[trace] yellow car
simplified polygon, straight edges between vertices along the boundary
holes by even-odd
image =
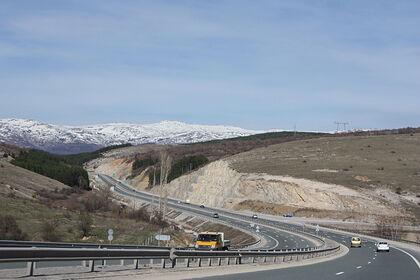
[[[361,247],[361,245],[362,241],[360,237],[352,237],[351,240],[351,247]]]

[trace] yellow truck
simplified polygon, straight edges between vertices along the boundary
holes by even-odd
[[[222,232],[211,232],[205,231],[207,232],[200,232],[197,236],[196,240],[195,241],[195,247],[196,249],[215,250],[228,250],[230,246],[230,241],[224,239],[224,233]]]

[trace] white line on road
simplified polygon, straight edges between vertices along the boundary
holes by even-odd
[[[418,260],[412,255],[404,250],[401,249],[396,247],[391,247],[396,249],[400,251],[401,251],[411,257],[413,260],[417,265],[420,270],[420,264]]]
[[[336,275],[340,275],[345,273],[343,272],[340,272],[336,273]]]

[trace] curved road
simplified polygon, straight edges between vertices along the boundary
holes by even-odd
[[[254,231],[254,234],[258,235],[265,240],[257,249],[265,250],[272,249],[277,250],[297,248],[303,248],[314,247],[315,245],[312,241],[282,230],[274,228],[273,224],[268,224],[264,226],[261,219],[258,219],[259,229],[258,233],[250,227],[250,224],[257,222],[250,217],[233,214],[222,210],[209,208],[201,208],[197,205],[180,203],[175,199],[168,198],[167,203],[168,207],[185,212],[211,220],[215,222],[220,222],[248,231]],[[139,191],[134,189],[128,185],[105,175],[99,175],[100,179],[114,187],[114,191],[121,195],[126,196],[150,203],[155,202],[157,200],[156,196],[149,193]],[[216,211],[219,215],[219,219],[213,218],[213,215]]]
[[[351,248],[348,254],[343,257],[326,262],[311,265],[241,274],[202,278],[207,279],[245,280],[250,279],[318,279],[322,280],[335,279],[359,279],[364,280],[381,279],[415,280],[420,278],[420,267],[418,259],[419,251],[409,250],[402,251],[394,247],[388,252],[377,253],[373,238],[368,240],[363,240],[362,248]],[[179,204],[175,199],[168,199],[168,206],[209,218],[216,212],[220,214],[220,220],[238,227],[249,230],[249,223],[256,222],[261,226],[259,234],[269,240],[262,249],[277,249],[302,248],[314,246],[311,242],[294,234],[283,231],[275,228],[293,230],[302,229],[301,225],[292,224],[266,219],[259,219],[255,221],[249,216],[233,213],[218,209],[207,208],[203,209],[196,205],[188,204]],[[115,185],[115,190],[122,194],[150,202],[154,199],[153,195],[135,190],[126,184],[119,182],[108,176],[99,175],[101,179],[110,184]],[[317,232],[312,228],[306,228],[306,231],[335,241],[350,247],[350,235],[348,234],[324,230]]]

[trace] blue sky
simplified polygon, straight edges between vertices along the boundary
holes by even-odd
[[[86,124],[110,122],[129,122],[146,123],[164,120],[174,120],[205,124],[228,124],[254,129],[292,129],[295,124],[299,130],[335,130],[334,121],[348,121],[351,128],[374,128],[420,126],[420,1],[362,1],[326,0],[297,1],[108,1],[104,0],[54,1],[4,0],[0,2],[0,118],[11,117],[30,118],[58,124]]]

